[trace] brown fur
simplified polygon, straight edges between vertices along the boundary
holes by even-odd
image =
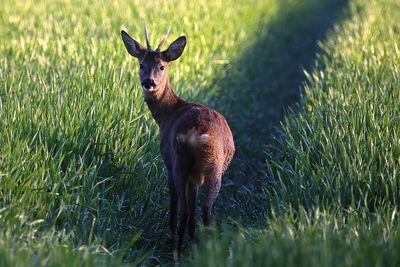
[[[168,67],[171,61],[180,56],[187,41],[184,37],[178,38],[168,49],[163,52],[147,50],[135,41],[126,37],[123,31],[122,36],[129,53],[138,58],[141,65],[140,78],[143,85],[144,97],[153,117],[159,126],[160,132],[160,148],[162,157],[168,171],[170,195],[170,227],[173,236],[176,230],[178,200],[180,208],[180,219],[178,253],[180,253],[185,229],[188,224],[190,238],[195,242],[195,210],[198,187],[204,183],[206,189],[203,205],[203,219],[205,226],[210,223],[212,206],[220,190],[222,176],[229,164],[235,152],[233,137],[227,122],[221,114],[214,110],[200,104],[188,102],[180,98],[173,92],[168,79],[167,70],[159,71],[160,66]],[[151,87],[146,87],[146,83],[151,78]]]

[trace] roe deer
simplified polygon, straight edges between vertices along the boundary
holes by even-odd
[[[161,52],[161,47],[165,43],[169,29],[156,50],[152,49],[148,37],[147,28],[145,28],[146,41],[147,47],[143,46],[128,35],[125,31],[121,31],[123,42],[129,54],[138,59],[140,80],[145,100],[159,128],[161,154],[168,173],[170,201],[170,226],[171,234],[173,241],[176,230],[178,202],[180,213],[178,235],[178,258],[179,258],[186,226],[188,225],[190,240],[195,243],[195,221],[196,201],[199,185],[205,184],[205,194],[203,206],[203,221],[206,227],[210,224],[212,206],[220,190],[222,175],[227,168],[235,152],[233,137],[230,129],[224,117],[214,110],[199,104],[188,102],[178,97],[173,91],[168,78],[167,72],[171,62],[179,58],[183,52],[186,44],[186,36],[180,36],[165,50]],[[174,259],[177,253],[174,249]]]

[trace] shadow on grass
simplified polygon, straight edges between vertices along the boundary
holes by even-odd
[[[295,104],[299,100],[301,93],[301,87],[305,80],[303,69],[312,69],[318,49],[317,41],[323,39],[329,29],[337,19],[340,11],[346,4],[345,0],[336,1],[332,0],[323,1],[317,0],[293,1],[287,0],[276,13],[278,17],[261,19],[257,34],[241,56],[228,65],[223,66],[216,75],[211,85],[217,87],[217,92],[207,104],[220,111],[227,117],[234,133],[237,152],[228,172],[225,176],[224,183],[220,196],[216,202],[214,210],[215,219],[225,222],[228,217],[247,226],[258,226],[263,222],[264,214],[269,208],[269,200],[263,189],[269,184],[265,174],[265,151],[273,142],[274,133],[282,120],[287,109]],[[155,229],[156,233],[151,232],[147,229],[142,232],[144,236],[148,238],[140,243],[153,248],[151,264],[168,263],[172,262],[171,253],[172,244],[165,237],[169,231],[166,222]],[[129,251],[125,256],[125,261],[129,262],[137,257],[134,252]],[[187,256],[191,247],[187,243]],[[160,238],[152,239],[153,235]]]
[[[277,17],[271,19],[266,23],[260,23],[258,33],[254,44],[244,50],[243,54],[235,61],[223,68],[214,83],[218,90],[211,105],[224,114],[227,118],[233,130],[237,152],[228,172],[225,176],[220,198],[216,202],[215,211],[216,217],[230,217],[247,225],[258,224],[269,207],[268,197],[263,190],[268,184],[265,173],[266,149],[273,144],[273,137],[277,135],[277,130],[287,110],[298,102],[302,93],[302,86],[306,81],[303,70],[310,70],[315,62],[318,51],[318,41],[324,39],[328,31],[338,19],[342,9],[346,6],[347,0],[330,1],[308,0],[299,2],[286,1],[277,13]]]

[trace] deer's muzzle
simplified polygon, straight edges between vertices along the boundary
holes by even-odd
[[[146,79],[142,81],[142,87],[146,89],[146,90],[150,90],[155,88],[156,86],[156,84],[154,80],[152,79]]]

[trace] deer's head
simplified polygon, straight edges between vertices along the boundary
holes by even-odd
[[[161,51],[161,48],[165,42],[169,32],[169,29],[166,34],[156,49],[157,50],[152,50],[148,37],[147,28],[145,28],[146,41],[147,47],[145,47],[129,36],[126,32],[122,30],[121,33],[124,44],[129,54],[139,60],[139,70],[140,82],[144,93],[145,99],[156,96],[161,96],[168,80],[168,76],[167,73],[170,63],[180,57],[184,50],[186,43],[186,36],[181,36],[174,41],[165,51]]]

